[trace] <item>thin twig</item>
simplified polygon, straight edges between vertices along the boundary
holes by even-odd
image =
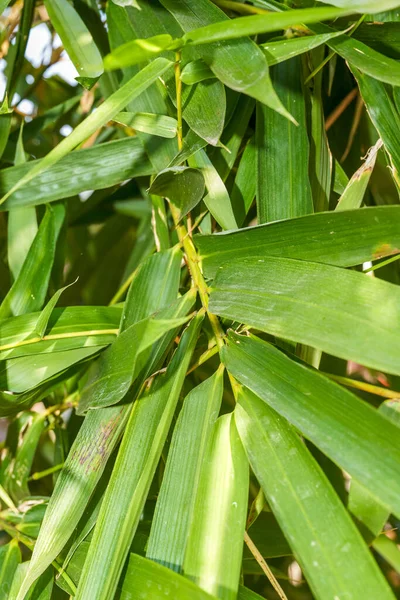
[[[326,120],[325,125],[325,130],[328,131],[337,120],[351,103],[357,96],[358,92],[358,88],[353,88],[330,114]]]
[[[281,600],[288,600],[286,595],[260,552],[254,543],[251,539],[247,531],[245,531],[244,536],[244,540],[247,546],[273,587]]]

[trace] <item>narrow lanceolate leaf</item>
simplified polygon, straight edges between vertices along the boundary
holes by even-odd
[[[124,85],[113,94],[79,125],[43,159],[34,167],[0,199],[1,204],[18,189],[33,180],[36,176],[45,171],[55,164],[104,125],[123,109],[130,102],[144,91],[171,66],[171,62],[163,58],[157,58],[133,77]]]
[[[367,527],[374,537],[378,536],[381,533],[386,522],[389,519],[390,513],[386,507],[378,502],[369,492],[366,488],[353,479],[351,485],[348,500],[348,505],[349,509],[356,518]],[[400,427],[400,403],[396,400],[387,400],[381,404],[378,410],[387,418],[398,427]]]
[[[140,140],[132,137],[97,145],[88,149],[78,150],[69,154],[47,170],[34,178],[29,185],[11,194],[8,200],[0,206],[0,210],[38,205],[69,197],[89,189],[96,190],[106,188],[120,183],[132,177],[138,177],[154,173],[154,169],[146,155]],[[0,194],[6,194],[17,185],[20,180],[27,176],[32,168],[37,168],[42,160],[36,160],[22,165],[2,170],[2,175],[0,183]]]
[[[350,67],[359,69],[363,73],[383,82],[393,85],[400,85],[400,65],[397,61],[384,55],[365,44],[361,41],[344,34],[343,35],[332,39],[327,42],[328,46],[346,61],[348,61]],[[325,25],[318,24],[311,27],[318,34],[331,33],[333,29]]]
[[[309,145],[306,123],[305,102],[302,86],[302,71],[300,59],[292,59],[277,65],[272,71],[271,78],[277,93],[297,122],[297,126],[263,104],[258,103],[257,110],[256,138],[257,156],[257,198],[258,222],[261,223],[295,217],[313,212],[313,203],[308,173]]]
[[[40,437],[43,432],[47,416],[45,412],[39,413],[35,413],[31,414],[27,423],[24,435],[20,437],[19,444],[14,460],[9,471],[9,480],[7,484],[7,489],[11,496],[17,504],[25,498],[29,496],[28,479]]]
[[[335,210],[347,210],[359,208],[361,205],[375,164],[378,151],[382,146],[382,141],[379,139],[377,143],[369,150],[365,161],[352,177],[339,199],[338,203]]]
[[[182,97],[183,118],[194,132],[213,146],[217,145],[223,130],[226,111],[226,103],[225,90],[223,84],[218,80],[214,79],[209,81],[199,82],[191,86],[183,86]]]
[[[144,62],[158,55],[170,46],[172,40],[172,36],[168,34],[163,34],[143,39],[136,39],[119,46],[104,58],[104,65],[107,70],[120,69]]]
[[[231,194],[231,202],[236,221],[240,227],[253,203],[256,193],[256,147],[254,137],[248,142],[239,163]]]
[[[139,596],[143,600],[163,600],[167,597],[176,598],[187,598],[191,600],[216,600],[216,596],[212,596],[184,577],[148,559],[136,554],[130,554],[128,565],[124,576],[120,599],[123,600],[131,600]]]
[[[354,0],[349,4],[348,0],[331,0],[330,4],[335,5],[334,6],[347,8],[351,5],[351,9],[357,12],[366,13],[377,13],[383,11],[387,11],[398,7],[399,5],[398,0]]]
[[[177,131],[177,120],[168,116],[158,114],[146,113],[142,113],[120,112],[115,116],[113,120],[118,123],[128,126],[138,131],[167,138],[175,138]]]
[[[246,516],[247,512],[249,471],[248,464],[235,424],[232,413],[221,416],[215,423],[202,468],[194,512],[184,563],[184,574],[206,591],[222,599],[236,599],[238,590],[241,567]]]
[[[315,212],[328,211],[331,185],[332,169],[332,158],[325,129],[324,107],[322,96],[322,78],[323,72],[322,69],[313,77],[313,88],[309,95],[311,105],[310,126],[310,180],[312,191]],[[324,57],[324,47],[322,46],[309,53],[310,70],[316,69],[321,63]]]
[[[126,395],[139,373],[141,368],[150,354],[151,346],[169,331],[178,328],[187,321],[188,317],[177,319],[171,318],[171,308],[168,307],[155,315],[132,325],[120,333],[113,343],[89,369],[85,383],[82,390],[78,414],[82,414],[90,409],[97,409],[117,404]],[[176,302],[177,307],[183,305],[186,301],[185,296]],[[174,307],[173,312],[180,310]]]
[[[92,411],[86,417],[70,450],[64,468],[57,479],[33,553],[30,563],[30,568],[17,599],[22,600],[31,583],[47,568],[64,547],[78,523],[92,495],[127,420],[131,406],[129,404]],[[157,253],[144,262],[138,270],[129,290],[123,314],[123,322],[127,327],[149,316],[156,311],[172,303],[178,296],[180,268],[168,253]],[[158,368],[173,335],[169,334],[170,338],[159,344],[160,352],[155,351],[143,377],[148,377]],[[187,300],[186,305],[180,308],[185,312],[172,314],[173,318],[183,317],[191,308],[195,299],[192,294]]]
[[[391,162],[391,172],[398,187],[400,187],[400,151],[396,132],[400,129],[400,117],[391,98],[385,85],[382,83],[353,67],[350,67],[353,73],[359,86],[360,92],[366,106],[369,115],[382,140]]]
[[[130,416],[111,478],[104,497],[86,561],[80,580],[76,596],[77,600],[107,600],[114,595],[122,569],[138,524],[171,423],[193,350],[196,344],[200,326],[203,316],[196,316],[182,336],[177,350],[165,374],[157,378],[149,392],[137,401]],[[130,476],[127,481],[126,474],[129,470]]]
[[[251,466],[287,538],[313,592],[317,599],[346,597],[350,600],[357,600],[361,597],[394,599],[390,589],[350,516],[316,461],[291,425],[251,391],[239,386],[237,397],[238,402],[235,412],[235,421]]]
[[[277,40],[272,40],[260,45],[266,56],[269,65],[271,66],[294,57],[310,51],[328,42],[329,40],[342,34],[342,32],[333,31],[325,34],[303,36]]]
[[[262,259],[242,259],[220,267],[212,286],[209,306],[211,312],[286,339],[306,344],[331,354],[374,368],[395,374],[400,374],[400,343],[395,325],[400,322],[400,288],[383,280],[369,277],[357,272],[321,264],[274,257]],[[374,344],[366,343],[366,339],[374,339]]]
[[[84,347],[108,345],[113,341],[119,330],[119,325],[122,311],[120,307],[68,307],[54,310],[48,320],[46,330],[43,336],[34,333],[47,307],[40,313],[31,313],[3,320],[0,335],[0,361],[9,358],[15,358],[32,354],[50,353]]]
[[[198,56],[203,59],[219,80],[228,87],[251,96],[287,117],[292,118],[281,103],[270,81],[267,62],[262,52],[252,40],[242,37],[249,34],[241,33],[238,37],[243,38],[223,44],[209,44],[198,48]],[[230,20],[223,11],[207,0],[185,0],[178,4],[173,0],[162,0],[162,4],[171,12],[186,33],[203,25],[205,26],[228,27],[239,19]]]
[[[161,563],[178,572],[182,569],[190,525],[194,516],[194,506],[203,459],[213,425],[217,418],[222,399],[223,385],[223,369],[220,368],[214,375],[192,390],[186,398],[174,430],[159,496],[157,502],[146,554],[148,558]]]
[[[220,22],[215,22],[185,34],[182,39],[185,43],[195,45],[228,40],[270,32],[278,31],[295,25],[317,23],[324,20],[334,19],[352,12],[350,8],[340,9],[329,7],[323,8],[307,8],[298,10],[279,12],[274,12],[269,14],[249,16],[226,20],[221,19]]]
[[[149,189],[149,193],[168,198],[180,211],[181,216],[185,215],[199,203],[203,195],[205,187],[205,183],[203,175],[199,169],[183,166],[178,166],[165,169],[159,173],[152,183]]]
[[[348,267],[396,253],[400,250],[400,208],[396,206],[367,208],[360,210],[341,212],[318,214],[250,228],[228,234],[220,234],[194,237],[199,250],[206,277],[213,277],[220,266],[238,257],[252,257],[279,256]]]
[[[64,47],[79,74],[78,80],[86,87],[91,87],[103,72],[102,57],[89,31],[79,15],[70,3],[66,0],[45,0],[45,6],[50,18],[52,24],[60,37]]]
[[[21,562],[21,552],[17,540],[12,540],[7,544],[1,546],[0,551],[0,590],[4,598],[8,598],[11,588],[14,575],[19,563]]]
[[[291,423],[337,464],[369,489],[371,493],[395,514],[400,514],[400,466],[400,445],[397,427],[375,409],[317,372],[293,361],[271,345],[256,338],[236,335],[232,333],[227,346],[223,352],[223,361],[232,375]]]
[[[186,64],[183,68],[181,74],[181,81],[187,85],[192,85],[201,81],[215,78],[214,74],[205,62],[201,59],[197,59]]]
[[[17,278],[25,260],[38,229],[37,217],[35,207],[25,208],[21,209],[15,209],[9,212],[7,227],[8,245],[7,250],[9,267],[14,280]],[[23,126],[21,126],[15,156],[15,165],[26,163],[23,142]]]
[[[19,315],[29,312],[33,312],[41,309],[45,300],[48,285],[55,256],[57,240],[65,215],[65,208],[61,203],[55,206],[47,208],[38,230],[17,278],[0,306],[0,318],[5,318],[14,315]]]
[[[237,224],[233,212],[228,192],[220,176],[210,160],[204,150],[198,150],[193,156],[189,158],[189,164],[195,167],[200,168],[204,178],[208,194],[203,199],[209,211],[223,229],[237,229]]]

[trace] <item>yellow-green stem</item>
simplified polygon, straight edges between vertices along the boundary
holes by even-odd
[[[192,239],[187,230],[184,224],[180,222],[181,216],[179,210],[170,202],[170,207],[179,241],[184,250],[186,260],[192,279],[194,285],[197,289],[203,306],[207,312],[215,337],[216,343],[219,349],[223,346],[223,341],[224,333],[216,315],[208,312],[208,289],[200,269],[198,257]],[[176,52],[175,72],[176,94],[177,120],[178,123],[177,132],[178,150],[182,150],[182,88],[180,63],[181,57],[181,52]]]

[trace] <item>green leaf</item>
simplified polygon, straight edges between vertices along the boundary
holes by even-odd
[[[26,600],[51,600],[54,580],[54,575],[52,567],[51,567],[45,571],[35,584],[32,585],[24,599]],[[15,574],[10,595],[6,600],[16,600],[21,584],[29,568],[29,562],[24,562],[19,565]]]
[[[240,386],[237,395],[238,402],[235,412],[235,420],[251,466],[260,483],[269,503],[303,570],[316,599],[347,597],[356,600],[364,595],[379,598],[394,598],[389,587],[352,520],[321,469],[292,426],[257,396]]]
[[[121,600],[132,600],[140,595],[143,600],[164,600],[165,597],[178,598],[190,598],[190,600],[215,600],[215,596],[210,595],[187,579],[160,565],[136,554],[130,553],[128,565],[123,580],[121,595]]]
[[[351,68],[359,87],[361,95],[364,101],[371,120],[378,132],[384,144],[386,150],[390,158],[392,174],[397,186],[400,187],[400,151],[397,141],[397,132],[400,125],[400,117],[391,98],[385,85],[373,78],[353,67]]]
[[[347,0],[330,0],[330,4],[338,7],[349,8],[356,12],[367,13],[377,13],[383,11],[390,10],[399,6],[398,0],[352,0],[351,3]],[[322,1],[324,0],[317,0]]]
[[[7,486],[9,493],[17,504],[29,496],[28,479],[39,441],[44,429],[47,416],[45,412],[39,414],[37,413],[31,414],[25,429],[24,434],[19,441],[19,445],[13,462],[9,471],[9,480]]]
[[[104,58],[104,66],[106,70],[118,69],[132,66],[150,59],[156,56],[168,48],[172,41],[172,36],[168,34],[163,34],[143,39],[136,39],[119,46]]]
[[[207,592],[224,599],[236,599],[238,590],[241,567],[248,498],[248,482],[249,474],[248,463],[235,424],[232,413],[219,417],[214,426],[211,439],[205,456],[199,481],[195,507],[184,562],[184,574]]]
[[[352,480],[348,500],[348,505],[349,509],[356,518],[367,527],[374,537],[378,536],[382,531],[384,526],[390,515],[387,508],[379,503],[369,492],[365,487],[359,484],[356,480]],[[399,427],[400,425],[400,407],[398,401],[387,400],[381,404],[378,410],[392,422]]]
[[[174,430],[161,487],[157,502],[146,553],[147,557],[181,573],[183,564],[190,525],[194,517],[194,506],[204,454],[207,447],[213,425],[217,418],[222,399],[223,385],[223,369],[220,368],[214,375],[193,389],[185,399]]]
[[[250,389],[272,408],[291,423],[326,455],[358,481],[395,514],[399,514],[399,463],[400,448],[398,428],[369,405],[317,372],[293,361],[271,345],[256,338],[236,335],[231,333],[228,345],[223,352],[223,361],[232,375],[241,383]]]
[[[36,323],[34,332],[33,333],[33,337],[38,337],[43,339],[51,316],[54,309],[63,292],[69,287],[75,283],[76,281],[72,283],[57,290],[41,312]]]
[[[240,259],[220,268],[211,288],[209,307],[212,313],[240,322],[282,338],[303,343],[328,353],[374,368],[395,374],[400,374],[400,341],[393,325],[400,319],[400,288],[390,283],[355,272],[321,264],[276,257],[269,257],[264,259]],[[366,336],[374,340],[374,344],[366,344]],[[340,289],[340,298],[336,293]]]
[[[81,600],[89,597],[94,600],[107,599],[113,596],[146,500],[149,490],[171,423],[193,350],[196,344],[203,315],[195,317],[182,336],[177,350],[165,373],[155,380],[149,392],[140,398],[135,405],[127,425],[112,475],[103,500],[88,554],[80,580],[76,596],[76,600]],[[128,469],[130,473],[129,479],[125,478]]]
[[[257,206],[258,222],[261,223],[295,217],[313,212],[313,202],[308,174],[309,144],[306,123],[305,100],[302,88],[301,71],[301,62],[297,59],[290,59],[276,66],[272,71],[272,81],[278,94],[298,124],[297,126],[261,103],[257,105],[256,135],[257,159]]]
[[[237,224],[233,212],[229,195],[221,178],[210,160],[204,150],[199,150],[188,159],[189,164],[194,167],[200,168],[204,178],[208,194],[203,199],[209,211],[220,225],[225,229],[237,229]]]
[[[151,174],[154,170],[147,157],[140,141],[136,138],[127,138],[119,140],[100,144],[88,149],[78,150],[67,155],[51,167],[34,178],[29,185],[13,193],[0,207],[0,211],[14,208],[38,205],[69,197],[89,189],[96,190],[106,188],[121,183],[130,177],[138,177]],[[0,185],[0,193],[7,195],[18,183],[22,179],[27,176],[31,168],[38,168],[41,164],[41,159],[18,166],[2,170],[2,175]]]
[[[204,60],[219,80],[231,89],[247,94],[259,100],[288,118],[292,118],[281,103],[272,86],[268,72],[268,65],[264,55],[254,42],[243,37],[247,33],[241,33],[238,37],[244,38],[224,44],[211,44],[198,49],[198,56]],[[200,32],[200,38],[204,29],[208,31],[208,27],[225,30],[241,19],[230,20],[223,11],[207,0],[184,0],[178,4],[173,0],[162,0],[162,5],[166,7],[176,19],[186,33],[183,39],[188,42],[193,29]],[[202,28],[201,25],[207,26]]]
[[[98,409],[116,404],[126,395],[139,373],[142,366],[148,355],[152,345],[156,342],[166,333],[181,326],[187,321],[188,317],[177,319],[171,318],[171,313],[179,309],[174,307],[173,311],[169,308],[163,310],[155,315],[130,326],[122,331],[111,345],[89,369],[85,383],[82,390],[78,414],[82,414],[89,409]],[[187,300],[184,298],[176,302],[181,305]]]
[[[257,166],[256,162],[256,149],[255,140],[253,136],[247,143],[238,167],[231,194],[231,202],[236,221],[241,226],[253,203],[256,193],[256,184],[257,180],[256,171]]]
[[[345,189],[339,199],[335,210],[349,210],[358,208],[361,206],[370,178],[375,165],[377,154],[382,145],[382,141],[379,139],[375,145],[369,149],[364,162],[354,174],[351,178]]]
[[[19,548],[18,541],[14,539],[7,544],[0,546],[0,590],[4,598],[8,598],[8,594],[10,593],[11,587],[15,572],[22,559],[21,556],[21,552]]]
[[[199,169],[182,166],[176,166],[165,169],[158,174],[152,183],[149,189],[149,193],[168,198],[180,211],[181,216],[185,215],[193,209],[200,201],[204,193],[205,185],[204,177]]]
[[[65,465],[58,478],[48,506],[41,530],[32,555],[29,571],[22,586],[18,600],[23,600],[24,594],[31,584],[49,565],[61,551],[72,534],[84,511],[125,426],[131,408],[129,404],[124,406],[109,407],[93,411],[89,411],[70,450]],[[169,253],[159,253],[151,257],[140,266],[130,287],[122,321],[128,326],[143,319],[174,301],[177,297],[180,271]],[[173,334],[168,334],[167,338],[159,344],[143,375],[142,382],[158,368],[166,350],[173,338]],[[173,318],[183,317],[193,307],[194,295],[189,293],[186,297],[186,304],[180,307],[181,312],[174,313]]]
[[[171,62],[163,58],[157,58],[133,77],[113,94],[79,125],[61,142],[6,193],[0,201],[0,205],[17,190],[31,181],[37,176],[54,165],[77,146],[84,141],[121,111],[125,106],[144,91],[171,66]]]
[[[197,60],[189,62],[184,66],[181,72],[181,79],[184,84],[188,85],[192,85],[202,81],[215,78],[214,74],[205,62],[201,59],[197,59]]]
[[[336,38],[329,40],[327,43],[330,48],[350,64],[351,69],[356,68],[362,72],[378,80],[394,85],[400,85],[400,65],[397,61],[382,54],[360,41],[344,34]],[[330,33],[333,29],[325,25],[318,24],[311,27],[317,34]]]
[[[336,18],[341,16],[345,16],[354,12],[348,7],[341,9],[330,7],[297,9],[297,10],[242,17],[226,20],[220,19],[221,22],[216,22],[187,33],[183,37],[183,41],[187,44],[195,45],[234,39],[285,29],[295,25],[317,23],[317,22]]]
[[[267,256],[276,256],[301,259],[340,266],[351,266],[396,253],[400,250],[400,209],[396,206],[367,208],[360,210],[312,215],[245,229],[237,232],[205,236],[195,235],[195,242],[198,247],[206,276],[212,278],[220,266],[240,256],[244,258],[263,258]]]
[[[40,310],[44,303],[55,256],[57,240],[65,215],[65,208],[61,203],[52,207],[47,207],[46,211],[17,278],[4,299],[0,307],[0,320],[13,315],[20,315],[24,313]]]
[[[101,55],[89,31],[79,15],[70,3],[66,0],[43,0],[52,24],[60,37],[64,47],[70,58],[77,70],[79,75],[77,79],[85,87],[90,88],[96,81],[103,72],[103,63]]]
[[[177,120],[168,116],[152,114],[153,113],[139,113],[121,112],[115,116],[113,120],[118,123],[128,126],[138,131],[167,138],[172,138],[176,137],[177,129]]]
[[[110,344],[117,334],[122,311],[120,307],[71,307],[54,309],[48,321],[45,335],[34,337],[32,335],[47,307],[40,313],[31,313],[3,320],[0,335],[0,361],[9,358],[15,358],[32,354],[50,353],[82,347],[101,346]]]
[[[329,40],[342,34],[342,32],[332,31],[333,32],[316,35],[310,35],[279,40],[272,40],[259,45],[265,53],[269,66],[271,66],[310,51],[328,42]]]
[[[183,86],[182,95],[182,101],[183,117],[191,129],[210,144],[214,146],[218,145],[220,137],[223,131],[226,108],[225,90],[223,84],[219,81],[215,79],[197,83],[189,87]]]

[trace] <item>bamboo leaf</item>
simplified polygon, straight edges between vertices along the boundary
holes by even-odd
[[[17,278],[0,306],[0,318],[4,319],[12,315],[20,315],[24,313],[40,310],[45,300],[48,285],[55,256],[57,239],[65,216],[65,208],[61,203],[53,207],[48,207]]]
[[[237,260],[220,268],[212,286],[209,305],[211,312],[286,339],[303,343],[342,358],[351,360],[367,366],[399,375],[400,344],[393,326],[400,319],[400,289],[394,285],[359,273],[321,264],[273,257],[263,259]],[[374,345],[366,344],[366,331],[374,340]],[[340,299],[336,293],[340,288]]]
[[[77,80],[85,87],[91,88],[103,72],[102,57],[97,47],[94,42],[91,34],[79,15],[70,3],[66,0],[45,0],[45,6],[53,25],[61,39],[63,45],[71,60],[77,69],[79,76]]]
[[[215,596],[210,595],[187,579],[160,565],[136,554],[130,553],[127,570],[123,582],[121,594],[121,600],[131,600],[141,594],[143,600],[162,600],[167,596],[182,598],[189,598],[192,600],[215,600]]]
[[[122,312],[120,307],[69,307],[54,309],[48,321],[45,336],[32,337],[32,333],[37,327],[37,323],[44,313],[31,313],[3,320],[0,335],[0,361],[9,358],[15,358],[28,355],[62,351],[81,347],[102,346],[110,344],[117,334]]]
[[[265,53],[269,66],[271,66],[290,59],[312,50],[328,42],[329,40],[342,34],[343,32],[333,31],[329,33],[289,38],[275,41],[273,40],[266,42],[260,45]]]
[[[204,177],[199,169],[182,166],[175,166],[166,169],[158,174],[152,183],[149,189],[149,193],[168,198],[180,211],[181,216],[185,215],[193,209],[200,201],[203,195],[205,187]]]
[[[393,598],[391,591],[350,517],[319,466],[290,424],[253,393],[240,386],[237,393],[238,403],[235,412],[235,420],[250,463],[274,512],[317,599],[331,598],[345,596],[356,599],[364,595],[382,598]]]
[[[0,211],[20,207],[34,206],[69,197],[89,189],[98,190],[118,184],[132,177],[138,177],[151,174],[154,170],[146,155],[140,140],[133,137],[100,144],[90,148],[75,151],[67,155],[48,169],[36,176],[29,185],[13,193],[0,207]],[[31,168],[37,168],[42,163],[41,159],[18,166],[2,170],[2,175],[0,183],[0,193],[7,195],[18,183],[22,179],[27,176]]]
[[[176,136],[177,128],[177,123],[176,119],[167,116],[148,113],[138,113],[122,112],[113,117],[115,122],[128,126],[138,131],[167,138],[173,138]]]
[[[245,229],[237,232],[195,237],[196,244],[199,249],[206,277],[213,277],[220,266],[236,258],[239,251],[242,258],[263,258],[267,256],[276,256],[299,259],[340,266],[351,266],[399,252],[400,244],[399,207],[378,207],[342,212],[318,214]]]
[[[330,7],[297,9],[292,11],[276,12],[270,14],[241,17],[224,21],[213,23],[190,32],[186,33],[182,38],[185,43],[195,45],[234,39],[246,36],[251,36],[263,33],[272,32],[288,28],[294,25],[315,23],[326,20],[332,19],[349,14],[354,11],[348,6],[342,9]]]
[[[194,318],[183,335],[177,350],[165,374],[157,378],[149,392],[137,401],[129,419],[111,478],[104,497],[88,554],[80,580],[76,596],[77,600],[108,598],[114,594],[123,565],[129,551],[129,547],[137,527],[173,416],[192,353],[196,344],[202,315]],[[129,480],[125,479],[128,468],[131,474]]]
[[[136,39],[119,46],[104,58],[104,65],[106,70],[118,69],[128,67],[143,62],[156,56],[168,48],[171,44],[172,40],[172,36],[168,34],[163,34],[143,39]]]
[[[211,70],[207,65],[202,59],[198,59],[187,63],[182,70],[181,75],[181,81],[187,85],[192,85],[201,81],[215,78],[215,76]]]
[[[313,202],[308,174],[309,146],[306,123],[305,103],[301,79],[301,63],[296,59],[291,59],[280,64],[272,70],[272,81],[278,94],[297,122],[297,127],[279,114],[260,103],[257,106],[256,139],[257,155],[257,203],[258,221],[261,223],[299,216],[313,212]]]
[[[130,405],[103,408],[89,412],[71,448],[64,466],[57,480],[30,563],[30,567],[22,586],[17,600],[22,600],[31,583],[42,573],[62,550],[78,523],[90,499],[111,454],[115,447],[129,416]],[[140,266],[130,287],[122,321],[128,327],[174,301],[177,297],[179,282],[179,268],[170,253],[159,253],[151,257]],[[143,375],[144,380],[157,369],[173,337],[170,333],[156,350]],[[179,309],[185,312],[172,314],[173,319],[184,316],[192,307],[194,298],[192,293]]]
[[[257,99],[287,118],[292,118],[281,103],[272,86],[268,72],[268,64],[261,50],[250,40],[242,37],[248,33],[241,33],[235,36],[243,38],[221,45],[209,45],[199,49],[199,55],[222,83],[234,90],[242,92]],[[176,19],[186,33],[183,39],[186,43],[192,40],[193,30],[200,32],[199,38],[211,43],[209,28],[226,31],[240,19],[231,20],[217,7],[207,0],[185,0],[177,5],[174,0],[162,0],[162,4]]]
[[[386,150],[390,158],[392,174],[397,186],[400,187],[400,155],[397,143],[396,133],[400,124],[400,117],[388,92],[384,84],[353,67],[351,67],[358,84],[361,95],[364,101],[369,115],[372,122],[376,128],[384,144]]]
[[[124,85],[113,94],[94,112],[88,117],[67,137],[61,142],[43,159],[34,167],[6,193],[0,201],[1,204],[20,188],[30,182],[37,176],[54,165],[116,115],[130,102],[144,91],[171,66],[171,62],[163,58],[157,58],[133,77]]]
[[[202,150],[198,150],[194,155],[189,158],[189,164],[195,167],[200,168],[204,178],[208,194],[202,199],[207,207],[218,223],[225,229],[236,229],[237,226],[228,192],[222,180],[206,153]]]
[[[284,417],[337,464],[369,489],[371,493],[395,514],[399,513],[399,495],[396,489],[398,484],[399,454],[398,428],[370,406],[319,373],[293,361],[269,344],[255,338],[231,334],[228,346],[223,352],[223,361],[232,375],[241,383],[246,386],[277,412]]]
[[[330,39],[327,43],[332,50],[336,52],[349,63],[350,67],[358,69],[365,74],[383,82],[395,85],[400,85],[400,67],[397,61],[384,55],[365,44],[361,41],[343,34],[342,36]],[[320,24],[316,24],[311,28],[318,34],[329,33],[333,31],[330,27]]]
[[[349,210],[359,208],[361,205],[373,170],[375,165],[377,154],[382,145],[382,141],[380,139],[368,152],[365,161],[357,171],[353,175],[339,199],[335,210]]]
[[[0,551],[0,589],[5,598],[9,596],[10,591],[15,572],[22,559],[21,554],[17,540],[12,540],[7,544],[1,546]]]
[[[222,399],[223,385],[223,371],[221,367],[214,375],[192,390],[186,398],[175,427],[156,508],[146,552],[147,557],[181,573],[190,526],[194,516],[194,506],[204,454],[207,447],[213,425],[217,417]]]
[[[237,598],[243,549],[243,539],[247,508],[248,463],[231,413],[221,416],[215,423],[200,477],[196,503],[183,566],[185,575],[206,591],[220,598],[232,599]]]
[[[351,2],[351,7],[354,11],[364,13],[375,13],[388,10],[399,7],[399,2],[396,0],[356,0]],[[333,0],[329,2],[334,6],[348,8],[349,4],[348,0]],[[317,0],[322,1],[324,0]]]

